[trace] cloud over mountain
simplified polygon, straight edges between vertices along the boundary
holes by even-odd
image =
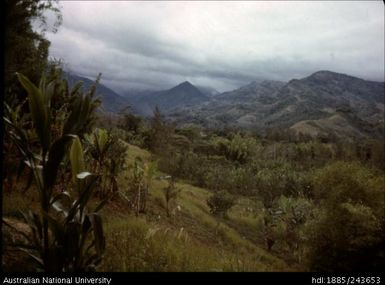
[[[184,81],[203,86],[210,86],[222,91],[233,89],[258,78],[262,78],[285,81],[294,77],[301,77],[318,70],[324,69],[347,73],[371,80],[384,80],[384,7],[382,1],[322,2],[222,2],[174,1],[170,2],[130,1],[62,1],[63,24],[56,34],[46,34],[52,43],[50,51],[51,56],[63,59],[70,70],[84,76],[95,77],[98,72],[103,72],[103,82],[118,91],[122,91],[128,88],[168,88]]]

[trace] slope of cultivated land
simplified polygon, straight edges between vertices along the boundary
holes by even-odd
[[[245,216],[246,205],[252,203],[247,199],[240,199],[230,212],[228,219],[219,219],[210,214],[206,201],[212,194],[207,190],[184,183],[175,184],[180,191],[177,199],[172,208],[170,217],[166,216],[165,203],[162,188],[167,187],[167,181],[155,178],[152,182],[149,194],[146,214],[141,214],[137,217],[127,211],[120,211],[111,205],[103,210],[107,235],[107,249],[106,258],[102,266],[102,270],[125,271],[290,271],[295,270],[294,266],[289,266],[283,261],[257,245],[258,233],[253,228],[259,221],[258,216],[252,215]],[[144,162],[151,159],[151,153],[130,144],[126,161],[131,165],[136,157],[140,157]],[[128,188],[127,181],[122,173],[120,189]],[[157,172],[156,177],[165,175]]]
[[[227,219],[215,218],[210,212],[206,202],[211,195],[210,191],[181,182],[175,183],[180,192],[176,201],[172,204],[170,218],[166,215],[164,195],[162,189],[167,186],[168,182],[159,178],[166,175],[158,172],[152,181],[147,204],[147,212],[136,217],[129,207],[129,202],[125,199],[114,199],[101,211],[104,222],[106,239],[106,247],[105,257],[99,270],[104,271],[293,271],[302,269],[292,264],[288,265],[285,261],[277,257],[278,253],[266,251],[257,229],[261,220],[257,212],[250,212],[251,200],[244,198],[238,199],[236,204],[230,211]],[[24,211],[36,207],[38,202],[33,187],[24,194],[15,191],[11,194],[4,193],[3,202],[3,217],[11,218],[11,222],[21,224],[19,210]],[[122,193],[129,197],[129,180],[127,176],[136,158],[140,158],[144,162],[150,162],[153,158],[150,153],[133,145],[129,145],[127,157],[127,170],[121,173],[119,179],[119,188]],[[99,200],[95,198],[89,207],[97,204]],[[8,259],[17,259],[12,252]],[[28,260],[24,260],[27,268]]]

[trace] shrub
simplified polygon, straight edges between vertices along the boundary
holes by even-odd
[[[236,133],[232,139],[218,138],[214,141],[218,153],[225,156],[227,159],[241,163],[246,163],[251,157],[255,153],[256,147],[256,142],[254,138],[248,137],[243,137]]]
[[[101,176],[101,182],[97,190],[97,194],[102,198],[106,198],[119,191],[116,177],[123,168],[125,161],[128,147],[116,137],[106,130],[105,129],[95,128],[91,134],[84,135],[87,148],[87,154],[89,154],[92,165],[92,171]]]
[[[380,270],[380,266],[384,263],[384,194],[383,190],[384,178],[373,175],[368,169],[357,163],[337,162],[317,171],[314,177],[314,186],[315,196],[320,206],[316,219],[310,224],[307,232],[308,260],[310,270],[337,271],[355,271]]]
[[[207,202],[208,205],[212,214],[220,216],[225,217],[227,216],[227,212],[235,203],[235,198],[231,195],[228,193],[224,191],[220,191],[218,192],[217,192],[208,199]]]
[[[148,193],[150,189],[153,177],[155,173],[155,165],[152,163],[148,163],[142,162],[141,158],[136,158],[133,166],[131,176],[129,177],[130,183],[129,190],[132,202],[131,205],[135,211],[136,217],[141,213],[146,213],[146,206]]]

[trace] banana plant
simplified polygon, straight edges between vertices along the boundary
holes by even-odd
[[[40,207],[40,213],[23,213],[26,223],[31,227],[31,235],[24,234],[29,241],[28,245],[19,245],[22,250],[26,251],[38,264],[38,270],[58,272],[63,271],[93,271],[102,259],[105,243],[101,218],[98,213],[106,201],[104,201],[91,212],[87,212],[87,205],[93,191],[100,178],[86,171],[81,142],[79,138],[83,136],[85,131],[91,127],[94,113],[99,102],[93,98],[94,89],[84,95],[78,93],[79,84],[74,87],[70,94],[65,81],[58,82],[57,78],[47,82],[44,76],[38,87],[22,74],[18,73],[17,77],[28,94],[29,114],[32,128],[28,130],[24,128],[15,117],[4,117],[6,133],[17,148],[22,156],[24,163],[31,169],[36,187],[39,193]],[[63,96],[71,111],[62,121],[58,121],[61,131],[54,136],[54,114],[58,110],[54,108],[55,97]],[[74,183],[67,183],[63,186],[67,188],[58,192],[58,173],[66,170],[63,162],[66,157],[70,158]],[[31,137],[31,132],[36,135],[38,146]]]
[[[85,134],[85,141],[87,142],[88,150],[94,162],[93,171],[101,176],[101,185],[98,190],[99,197],[106,198],[111,194],[116,193],[118,189],[116,177],[117,173],[117,159],[113,157],[113,155],[111,152],[118,142],[112,138],[111,134],[104,129],[97,128],[90,134]],[[122,149],[122,153],[116,154],[119,156],[125,153],[125,149]]]
[[[104,164],[106,156],[106,154],[112,143],[112,141],[106,129],[95,128],[92,133],[93,134],[87,134],[85,135],[85,139],[88,144],[90,149],[90,153],[92,157],[97,163],[95,168],[95,172],[101,170]]]

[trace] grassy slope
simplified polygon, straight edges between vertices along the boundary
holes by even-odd
[[[289,266],[281,259],[263,249],[263,242],[257,238],[261,234],[257,230],[260,219],[258,213],[247,211],[248,205],[254,203],[247,199],[240,199],[230,212],[228,219],[219,219],[210,214],[206,201],[211,193],[207,190],[184,183],[176,183],[181,192],[172,207],[171,216],[167,218],[162,190],[167,184],[165,180],[153,179],[148,199],[147,213],[137,217],[129,211],[126,201],[120,201],[111,203],[102,210],[106,233],[107,247],[105,258],[99,270],[106,271],[285,271],[300,270],[293,266]],[[3,216],[15,216],[16,210],[25,210],[34,206],[38,202],[31,188],[25,195],[15,192],[10,195],[4,192],[3,201]],[[140,157],[144,161],[151,161],[151,154],[130,144],[126,162],[131,165],[136,157]],[[122,192],[126,191],[129,182],[125,177],[127,173],[123,172],[119,178],[119,185]]]
[[[135,217],[132,213],[116,215],[116,209],[109,207],[104,210],[108,240],[106,258],[102,267],[103,270],[126,271],[286,271],[295,270],[254,243],[258,234],[252,229],[258,222],[258,218],[253,214],[245,213],[244,205],[251,202],[246,199],[240,200],[229,214],[229,219],[219,219],[210,214],[206,201],[211,194],[208,190],[181,183],[176,185],[181,191],[176,201],[172,207],[172,217],[167,217],[162,189],[167,185],[166,181],[154,179],[151,186],[146,216]],[[128,164],[133,163],[135,157],[140,157],[145,161],[149,161],[151,157],[150,153],[130,144],[127,158]],[[127,187],[123,172],[120,182],[120,190]]]

